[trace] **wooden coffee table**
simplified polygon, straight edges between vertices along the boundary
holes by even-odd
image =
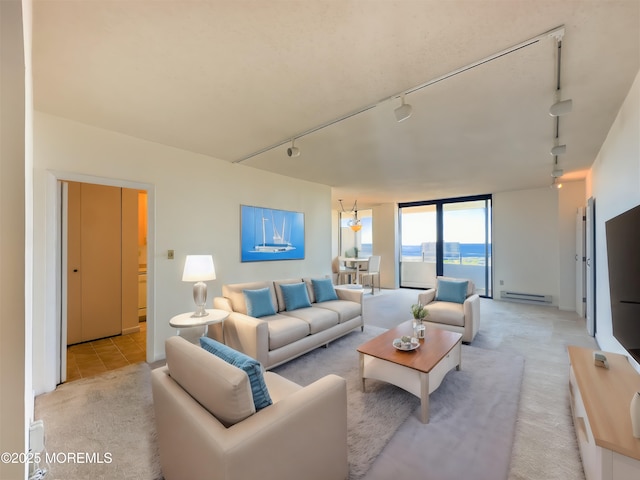
[[[420,339],[420,345],[417,349],[410,351],[399,351],[393,345],[393,340],[404,335],[412,336],[413,332],[412,321],[408,321],[380,335],[360,346],[357,350],[360,355],[360,373],[362,380],[362,391],[365,392],[365,378],[380,380],[395,385],[420,398],[421,402],[421,423],[429,423],[429,395],[439,387],[445,375],[454,368],[459,371],[461,367],[461,334],[427,326],[424,339]]]

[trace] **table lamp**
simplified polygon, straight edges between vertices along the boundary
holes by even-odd
[[[208,315],[205,309],[207,293],[207,285],[203,282],[216,279],[216,276],[212,256],[210,255],[187,255],[182,278],[182,281],[189,282],[195,282],[193,289],[193,296],[197,309],[191,317],[203,317]]]

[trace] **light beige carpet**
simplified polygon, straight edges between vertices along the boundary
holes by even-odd
[[[40,465],[48,470],[47,479],[73,480],[96,479],[110,480],[123,479],[139,480],[144,479],[153,480],[161,478],[151,394],[149,364],[139,363],[93,377],[63,384],[54,391],[36,397],[35,418],[44,420],[46,455],[55,460],[47,465]]]

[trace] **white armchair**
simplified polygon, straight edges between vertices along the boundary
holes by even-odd
[[[418,302],[426,306],[429,313],[424,323],[428,325],[462,334],[462,342],[471,343],[479,330],[480,318],[480,298],[475,292],[475,285],[471,280],[446,277],[437,277],[436,289],[429,289],[419,294]],[[462,282],[466,282],[466,289]]]
[[[246,372],[180,337],[170,337],[166,342],[167,366],[152,371],[152,388],[162,473],[166,480],[244,480],[248,479],[281,480],[297,480],[301,478],[316,480],[345,480],[348,476],[347,415],[346,380],[335,375],[328,375],[304,388],[272,372],[264,372],[264,381],[273,404],[256,411],[250,380]]]

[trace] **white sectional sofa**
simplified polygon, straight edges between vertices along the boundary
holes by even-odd
[[[326,288],[331,279],[317,278],[295,278],[291,279],[223,285],[221,297],[214,298],[213,307],[219,309],[230,311],[230,315],[224,322],[224,343],[258,360],[266,369],[270,369],[338,338],[359,327],[363,330],[362,291],[356,290]],[[257,310],[253,295],[267,296],[266,288],[273,308],[269,314],[258,316],[251,316]],[[300,292],[304,288],[308,297],[308,303],[302,302],[302,308],[292,308],[300,305]],[[326,301],[327,293],[335,292],[336,299]],[[294,299],[293,291],[297,292]]]

